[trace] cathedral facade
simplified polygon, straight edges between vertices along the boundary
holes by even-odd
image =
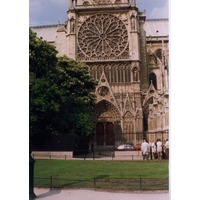
[[[89,72],[98,82],[96,89],[96,102],[94,119],[96,126],[96,132],[94,140],[95,146],[112,147],[124,143],[128,143],[136,145],[141,143],[143,138],[147,138],[150,142],[155,142],[158,138],[164,141],[169,137],[169,96],[168,43],[168,20],[164,19],[150,20],[146,20],[145,12],[139,11],[134,0],[70,0],[68,14],[66,24],[48,26],[32,27],[32,29],[39,36],[56,46],[59,56],[66,56],[75,60],[86,63],[89,67]]]

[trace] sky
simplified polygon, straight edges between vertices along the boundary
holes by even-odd
[[[29,26],[36,26],[45,25],[56,24],[61,23],[61,24],[65,22],[67,17],[68,4],[68,0],[29,0]],[[142,11],[146,10],[146,14],[148,19],[157,18],[168,18],[169,14],[169,0],[136,0],[137,7],[138,7],[140,11]]]

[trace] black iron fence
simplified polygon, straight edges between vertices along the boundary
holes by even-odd
[[[125,179],[123,178],[119,179],[113,178],[115,179],[109,178],[98,178],[79,180],[80,179],[74,180],[70,180],[66,178],[64,178],[49,176],[51,177],[34,177],[34,187],[43,187],[52,189],[57,188],[91,188],[96,189],[117,190],[131,191],[144,190],[168,190],[169,188],[169,180],[167,179],[153,178],[137,178]]]

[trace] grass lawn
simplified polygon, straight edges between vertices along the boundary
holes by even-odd
[[[49,177],[53,176],[54,180],[54,184],[56,180],[58,182],[55,184],[74,187],[92,187],[94,184],[94,180],[98,179],[105,180],[108,182],[116,179],[125,180],[138,179],[142,178],[143,179],[168,179],[169,173],[168,169],[169,165],[168,161],[113,161],[91,160],[88,161],[84,160],[36,160],[35,165],[34,171],[35,181],[35,185],[44,185],[49,183]],[[35,179],[38,178],[48,178],[47,180],[43,179]]]

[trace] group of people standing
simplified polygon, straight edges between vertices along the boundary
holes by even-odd
[[[150,143],[145,139],[144,139],[142,144],[141,145],[141,149],[143,157],[143,160],[156,159],[160,159],[158,160],[165,159],[169,159],[169,141],[167,138],[165,144],[162,143],[161,139],[156,139],[158,140],[154,143]]]

